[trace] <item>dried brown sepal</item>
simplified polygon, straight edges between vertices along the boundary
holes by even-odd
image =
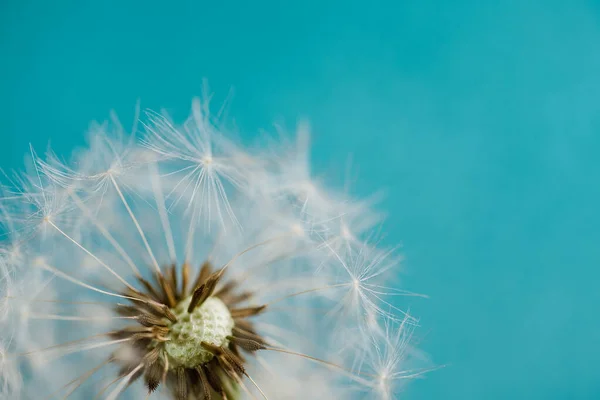
[[[123,313],[130,313],[128,316],[134,316],[144,311],[152,314],[156,316],[169,319],[173,323],[178,322],[176,317],[167,305],[148,299],[150,300],[143,300],[135,301],[133,306],[126,306],[118,305],[117,310],[121,315],[126,315]],[[136,310],[136,312],[131,313],[132,310]]]
[[[189,281],[190,273],[190,265],[187,261],[183,263],[182,270],[182,279],[181,292],[180,296],[182,299],[187,297],[187,289]]]
[[[176,369],[175,373],[176,377],[175,388],[175,395],[177,400],[188,400],[188,384],[187,379],[186,372],[184,368],[181,367]]]
[[[245,318],[257,315],[263,312],[267,307],[267,305],[260,305],[262,306],[253,307],[249,307],[237,309],[230,310],[231,315],[234,319],[239,318]]]
[[[138,315],[140,312],[140,308],[129,305],[119,304],[117,304],[115,308],[116,313],[121,316],[129,317],[133,317]]]
[[[227,399],[225,392],[225,390],[220,377],[218,376],[217,372],[220,368],[218,362],[214,359],[205,367],[203,367],[205,373],[208,381],[211,388],[220,395],[223,399]]]
[[[150,365],[158,361],[160,354],[160,348],[156,347],[147,353],[143,356],[143,361],[145,365]]]
[[[170,285],[176,301],[180,301],[178,294],[179,293],[178,288],[178,280],[177,273],[176,264],[172,264],[167,270],[168,281]]]
[[[170,330],[169,327],[156,325],[151,328],[153,334],[160,336],[164,336],[168,334]]]
[[[239,376],[246,375],[246,371],[242,360],[238,357],[230,350],[228,348],[222,347],[222,353],[219,359],[226,360],[235,373]]]
[[[123,292],[122,294],[126,296],[131,297],[135,299],[141,299],[145,300],[150,298],[148,295],[138,290],[131,287],[126,287]]]
[[[233,380],[239,381],[238,380],[240,379],[235,366],[231,364],[228,360],[224,355],[221,355],[216,358],[218,361],[220,366],[227,376]]]
[[[211,344],[206,342],[202,342],[201,345],[215,356],[218,361],[220,366],[227,374],[229,376],[234,379],[242,375],[245,375],[245,370],[242,363],[240,359],[233,354],[229,349]]]
[[[230,351],[234,354],[240,359],[242,363],[246,363],[246,358],[242,355],[239,347],[234,343],[230,342],[228,347]]]
[[[165,317],[171,321],[171,322],[176,323],[177,321],[177,319],[175,315],[170,309],[168,306],[163,304],[161,308],[161,310]]]
[[[168,333],[169,329],[166,327],[152,326],[154,327],[130,326],[119,330],[108,333],[108,336],[116,340],[127,339],[131,341],[131,345],[135,346],[139,346],[139,341],[144,340],[156,340],[163,341],[167,339],[165,337]]]
[[[246,301],[251,299],[254,295],[254,293],[249,291],[245,292],[243,292],[239,294],[230,296],[223,298],[223,301],[229,305],[227,306],[232,306]]]
[[[146,290],[149,296],[151,296],[154,300],[158,301],[163,302],[164,300],[152,284],[147,280],[140,276],[137,277],[138,280],[143,286]]]
[[[166,341],[166,338],[158,336],[155,333],[151,332],[146,332],[142,333],[135,333],[131,335],[130,335],[129,339],[133,342],[149,339],[153,339],[161,341]]]
[[[160,273],[155,273],[155,277],[159,284],[162,290],[165,299],[168,306],[172,308],[176,306],[176,301],[172,286],[172,282],[168,280]]]
[[[207,259],[202,265],[193,286],[191,287],[196,288],[205,283],[209,276],[211,275],[212,271],[212,264]]]
[[[163,309],[163,305],[152,300],[142,300],[138,301],[133,301],[135,305],[131,305],[117,304],[115,310],[119,315],[123,316],[132,317],[136,317],[142,313],[153,315],[160,318],[165,318],[171,312]]]
[[[217,291],[213,294],[216,296],[221,298],[226,297],[238,286],[238,283],[234,280],[230,280]]]
[[[207,299],[212,295],[214,291],[216,286],[221,278],[223,274],[223,270],[221,270],[212,274],[207,278],[206,282],[200,285],[193,293],[192,298],[188,307],[188,313],[192,313],[195,308],[202,305],[206,299]]]
[[[211,392],[206,374],[204,370],[205,368],[202,366],[197,366],[196,370],[200,379],[200,384],[202,388],[203,394],[203,395],[202,399],[207,400],[211,400]]]
[[[202,283],[201,286],[195,289],[189,304],[188,309],[188,313],[192,313],[195,308],[199,305],[201,305],[200,302],[204,296],[205,292],[207,292],[208,288],[206,287],[206,283]]]
[[[160,383],[163,373],[163,366],[159,358],[152,361],[148,360],[148,363],[144,364],[146,365],[144,379],[147,387],[150,393],[154,392],[158,387]],[[158,348],[153,349],[158,352]],[[153,352],[151,351],[149,354]]]
[[[142,313],[136,317],[137,321],[141,324],[147,327],[157,326],[166,327],[168,325],[166,321],[162,318],[157,317],[153,315],[145,313]]]
[[[211,353],[216,356],[220,355],[223,351],[221,347],[219,346],[217,346],[207,342],[201,342],[201,345],[203,348]]]
[[[147,328],[140,326],[130,326],[115,331],[109,332],[107,335],[112,339],[117,340],[126,339],[130,337],[132,335],[138,332],[143,331],[147,331],[148,328]]]

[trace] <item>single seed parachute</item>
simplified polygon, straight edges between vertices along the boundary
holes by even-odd
[[[423,358],[410,344],[417,320],[401,309],[401,296],[416,295],[394,287],[399,260],[394,249],[379,248],[371,233],[382,219],[372,208],[372,200],[355,200],[314,178],[309,167],[307,126],[300,125],[296,141],[244,149],[225,137],[225,126],[208,112],[208,103],[195,99],[190,117],[179,125],[163,113],[146,112],[129,132],[115,119],[91,126],[88,147],[76,151],[68,163],[49,151],[43,158],[32,150],[24,173],[7,174],[0,198],[0,283],[0,398],[117,399],[233,400],[250,399],[394,399],[407,381],[424,373]]]

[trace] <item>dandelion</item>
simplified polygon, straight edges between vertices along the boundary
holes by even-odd
[[[179,125],[160,113],[147,112],[128,134],[117,119],[92,126],[89,147],[77,151],[68,163],[49,151],[44,158],[31,150],[26,173],[6,176],[6,184],[0,196],[0,325],[0,398],[18,398],[133,398],[190,400],[394,398],[400,383],[424,372],[409,365],[412,332],[418,322],[402,309],[397,296],[414,295],[389,285],[400,259],[393,250],[377,248],[370,230],[380,221],[369,200],[356,200],[313,179],[309,167],[307,126],[301,125],[296,146],[269,144],[268,148],[245,149],[226,138],[218,122],[208,113],[208,102],[194,100],[191,117]]]

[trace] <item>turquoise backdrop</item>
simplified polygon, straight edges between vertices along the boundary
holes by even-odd
[[[420,346],[439,364],[449,365],[408,386],[404,399],[600,399],[600,97],[600,5],[593,1],[255,1],[57,1],[1,0],[0,11],[0,165],[5,169],[20,168],[29,143],[42,153],[49,139],[61,155],[82,142],[89,120],[106,118],[112,108],[127,122],[131,120],[137,98],[143,107],[171,109],[176,118],[186,117],[192,96],[200,94],[204,77],[220,102],[234,89],[229,112],[245,141],[276,121],[292,128],[299,117],[309,118],[314,128],[314,159],[320,173],[343,172],[348,154],[352,154],[355,193],[367,194],[385,187],[387,196],[380,206],[388,212],[385,243],[404,243],[404,288],[431,295],[430,299],[410,302],[412,311],[421,317]]]

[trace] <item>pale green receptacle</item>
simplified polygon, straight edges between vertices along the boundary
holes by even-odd
[[[169,340],[165,344],[165,350],[173,364],[173,368],[180,366],[191,368],[208,363],[214,355],[202,347],[201,343],[206,342],[218,346],[228,346],[228,341],[227,337],[232,335],[234,321],[226,305],[219,299],[215,297],[208,298],[201,306],[195,308],[191,314],[187,310],[192,297],[188,297],[176,306],[173,311],[177,318],[177,322],[172,324],[168,336]]]

